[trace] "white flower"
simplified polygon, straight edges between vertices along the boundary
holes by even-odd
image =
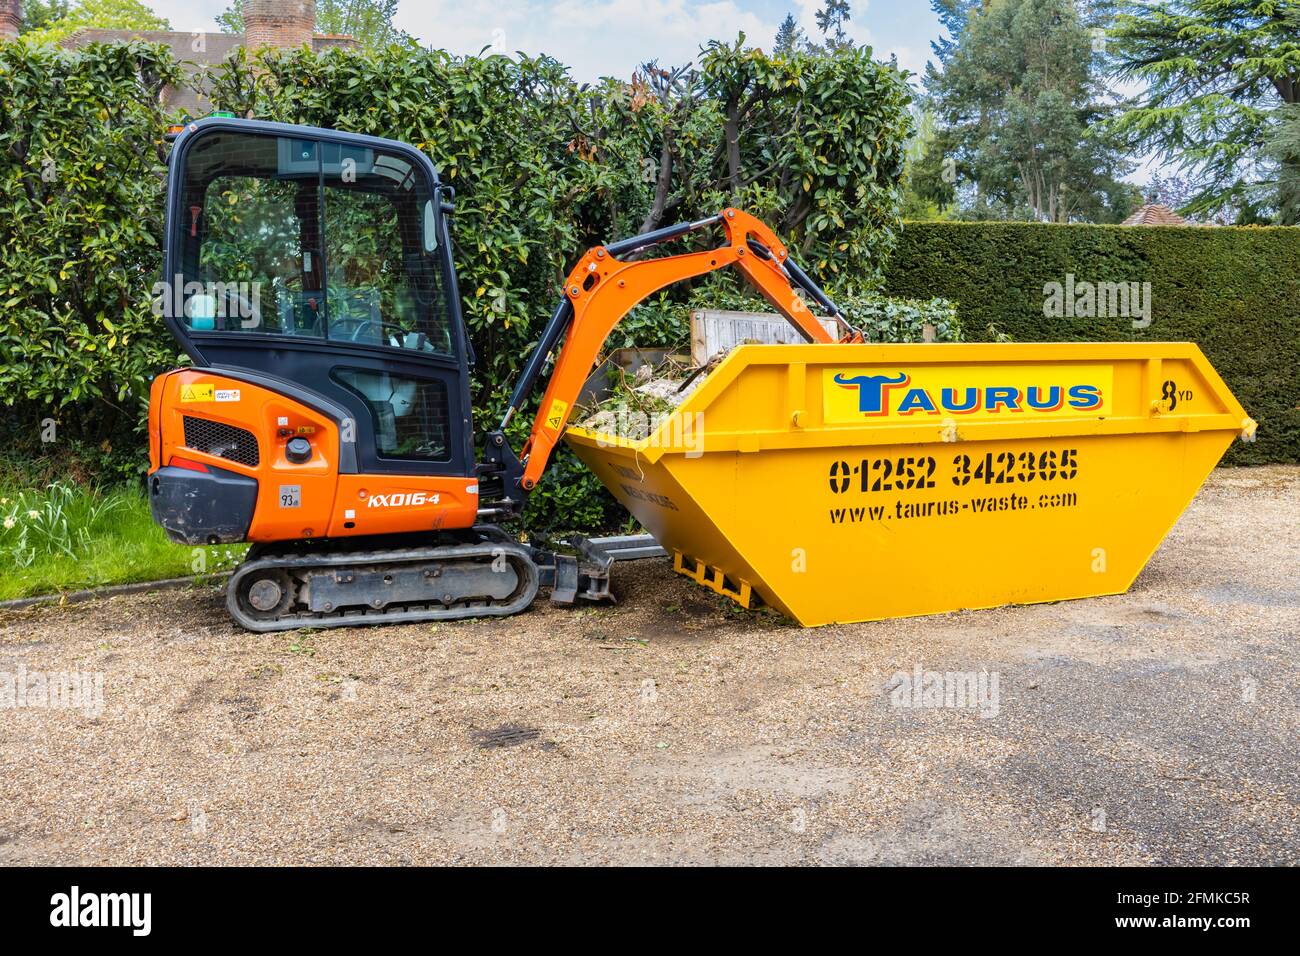
[[[3,524],[5,529],[10,529],[14,527],[16,523],[14,517],[10,516],[5,518]]]
[[[27,517],[34,519],[39,518],[39,512],[33,509],[29,509],[27,513]]]

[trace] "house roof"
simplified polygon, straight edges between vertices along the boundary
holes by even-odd
[[[1188,221],[1164,205],[1153,203],[1149,203],[1142,206],[1121,224],[1127,226],[1182,226],[1191,225]]]

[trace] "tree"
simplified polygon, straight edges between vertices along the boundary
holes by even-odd
[[[825,6],[815,13],[815,20],[818,28],[826,38],[825,45],[828,50],[852,44],[845,31],[845,25],[851,20],[849,0],[825,0]]]
[[[941,62],[946,64],[956,50],[971,13],[984,5],[985,0],[931,0],[931,5],[941,26],[948,32],[949,36],[940,38],[931,42],[932,50]]]
[[[1300,104],[1287,104],[1278,111],[1278,121],[1267,143],[1269,154],[1277,164],[1278,220],[1281,224],[1300,225]]]
[[[68,0],[24,0],[23,7],[23,21],[20,28],[22,34],[45,30],[53,23],[67,16],[69,11],[69,5]]]
[[[788,55],[796,51],[804,42],[805,38],[794,17],[791,13],[787,13],[779,28],[774,40],[774,55]]]
[[[1111,222],[1124,218],[1136,199],[1135,189],[1119,180],[1133,168],[1111,141],[1091,130],[1109,112],[1093,69],[1092,37],[1072,0],[1003,0],[974,7],[950,4],[960,28],[942,73],[930,66],[924,83],[940,127],[926,156],[915,171],[915,189],[920,197],[943,205],[957,198],[965,218],[1029,218],[1058,222],[1085,220]]]
[[[905,220],[921,220],[928,221],[952,218],[955,212],[953,198],[944,191],[924,187],[923,183],[943,182],[943,171],[933,166],[940,156],[933,146],[939,134],[933,111],[923,107],[913,107],[914,130],[905,150],[905,165],[901,183],[903,194],[900,215]]]
[[[26,35],[38,40],[57,42],[82,29],[93,28],[128,30],[169,30],[170,26],[167,20],[159,17],[148,7],[139,0],[80,0],[71,6],[56,0],[46,3],[36,0],[27,7],[42,26],[26,29]]]
[[[1150,149],[1196,174],[1202,186],[1190,209],[1195,212],[1237,207],[1250,219],[1279,206],[1293,207],[1294,199],[1281,200],[1277,191],[1283,183],[1296,181],[1295,153],[1269,154],[1266,146],[1282,119],[1278,108],[1300,102],[1300,6],[1292,0],[1165,0],[1151,4],[1123,0],[1107,43],[1114,78],[1143,83],[1146,88],[1108,125],[1134,149]]]
[[[698,68],[663,69],[655,63],[644,64],[629,86],[610,80],[581,94],[578,109],[559,103],[552,111],[567,118],[572,138],[567,151],[597,178],[590,210],[576,210],[604,225],[589,240],[605,241],[735,204],[769,221],[804,267],[838,283],[839,291],[864,291],[876,284],[896,227],[904,144],[910,131],[910,93],[901,72],[852,44],[827,52],[796,49],[786,56],[769,56],[744,44],[743,36],[733,44],[712,41],[703,49]]]
[[[320,33],[348,35],[354,38],[364,47],[373,49],[396,43],[415,42],[409,35],[395,27],[392,22],[398,6],[398,0],[319,0],[316,6],[316,28]],[[244,33],[243,0],[233,0],[232,5],[215,19],[226,33]]]

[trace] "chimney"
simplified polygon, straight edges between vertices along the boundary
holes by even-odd
[[[20,31],[23,20],[23,0],[0,0],[0,42],[16,38]]]
[[[244,35],[245,46],[251,50],[269,46],[287,48],[297,48],[304,44],[310,45],[315,31],[315,0],[245,0],[243,7],[245,28]],[[11,0],[0,0],[1,5]]]

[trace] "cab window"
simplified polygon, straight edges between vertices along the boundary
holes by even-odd
[[[402,155],[352,144],[214,130],[204,134],[185,153],[183,201],[174,227],[184,293],[182,322],[193,331],[323,338],[338,342],[450,355],[454,350],[432,192],[424,173]]]
[[[450,458],[448,397],[446,384],[441,380],[401,376],[385,371],[340,367],[331,372],[333,380],[360,397],[368,408],[374,427],[375,450],[380,457],[442,461]]]
[[[316,336],[323,334],[318,145],[315,141],[217,132],[203,136],[187,153],[185,187],[177,224],[182,275],[175,278],[184,288],[183,322],[196,332],[242,332]]]
[[[329,339],[440,353],[452,352],[452,339],[439,260],[434,254],[437,246],[432,197],[421,175],[404,157],[366,149],[354,156],[331,157],[328,146],[324,167],[325,253]]]

